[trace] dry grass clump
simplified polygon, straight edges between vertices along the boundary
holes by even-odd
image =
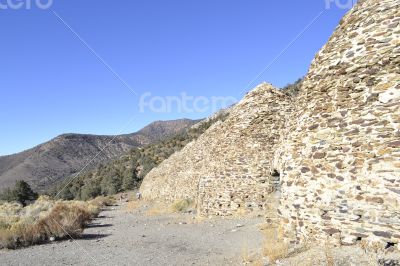
[[[286,257],[288,254],[289,249],[288,244],[283,241],[281,237],[279,237],[279,233],[277,228],[271,227],[273,228],[270,228],[264,229],[264,232],[265,238],[262,250],[264,256],[268,257],[270,260],[274,262],[279,259]]]
[[[27,246],[44,242],[48,240],[52,237],[56,239],[60,239],[67,236],[74,237],[78,236],[83,230],[85,225],[90,221],[92,216],[88,210],[86,210],[75,204],[57,203],[49,212],[46,216],[40,218],[32,223],[29,219],[22,219],[9,227],[9,228],[0,230],[0,247],[13,249],[22,246]]]
[[[51,200],[48,196],[41,196],[34,202],[36,203],[27,206],[22,209],[20,213],[25,219],[30,218],[37,219],[46,215],[50,209],[54,206],[55,202],[55,201]]]
[[[89,201],[88,203],[95,206],[101,206],[99,207],[108,206],[113,206],[116,202],[115,198],[109,197],[100,196],[96,198]]]
[[[264,240],[260,255],[260,253],[250,253],[247,248],[244,248],[241,255],[243,264],[248,265],[257,265],[274,264],[277,260],[285,258],[289,255],[289,245],[283,241],[281,237],[281,233],[279,227],[266,224],[262,224],[258,226],[264,235]]]
[[[11,227],[11,225],[19,221],[20,219],[19,213],[20,213],[23,208],[22,204],[18,203],[12,203],[4,202],[6,203],[0,204],[0,230],[3,229],[7,229]]]
[[[151,216],[155,216],[170,213],[170,209],[168,205],[166,203],[162,202],[153,202],[152,204],[151,202],[151,207],[147,210],[146,215]]]
[[[23,208],[22,204],[14,202],[10,203],[9,202],[5,202],[1,204],[0,205],[0,216],[7,216],[16,215],[19,211],[23,209]]]
[[[244,243],[246,244],[242,247],[241,258],[244,265],[255,265],[258,261],[262,261],[261,260],[258,254],[254,253],[251,253],[248,247],[248,243]]]
[[[3,205],[0,206],[0,248],[7,248],[12,249],[46,242],[52,239],[62,239],[68,237],[79,237],[88,223],[100,213],[102,207],[111,202],[107,199],[98,199],[91,202],[87,202],[72,201],[68,202],[62,201],[54,201],[49,198],[41,197],[33,204],[23,208],[17,204]]]
[[[135,211],[139,209],[143,206],[144,206],[146,202],[142,200],[131,200],[133,201],[128,201],[128,202],[125,206],[125,210],[129,212],[131,212]]]
[[[171,211],[174,212],[185,212],[194,207],[195,202],[193,200],[189,199],[181,199],[183,200],[178,200],[174,202],[171,206]]]
[[[182,213],[187,212],[190,210],[195,209],[195,201],[194,201],[190,199],[181,199],[183,200],[178,200],[171,204],[164,202],[159,201],[151,202],[147,202],[150,206],[146,213],[147,215],[152,216],[175,213]],[[134,203],[131,204],[134,205]]]

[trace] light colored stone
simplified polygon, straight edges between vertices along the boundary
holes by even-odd
[[[396,101],[400,100],[400,89],[395,88],[391,88],[384,92],[380,94],[379,95],[379,101],[383,103],[387,103],[391,101]],[[399,82],[400,84],[400,81]]]

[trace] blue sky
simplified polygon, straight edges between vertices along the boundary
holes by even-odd
[[[15,153],[34,146],[63,133],[117,134],[134,132],[152,121],[182,118],[200,118],[208,116],[213,110],[198,112],[180,112],[176,109],[163,113],[139,110],[140,96],[147,92],[154,96],[178,96],[182,93],[195,97],[229,96],[240,99],[246,91],[265,80],[280,87],[305,75],[313,57],[328,39],[341,18],[349,10],[333,5],[327,10],[325,0],[285,1],[180,0],[159,1],[151,0],[120,0],[116,1],[94,0],[55,0],[50,9],[43,10],[36,7],[34,1],[31,9],[14,9],[0,10],[0,22],[2,26],[0,68],[1,73],[0,86],[0,155]],[[319,18],[259,77],[251,85],[247,85],[320,14]],[[60,18],[78,34],[81,40],[62,22]],[[82,40],[93,50],[89,49]]]

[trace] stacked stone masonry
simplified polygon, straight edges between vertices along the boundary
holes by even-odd
[[[287,95],[267,84],[262,84],[246,95],[244,99],[230,110],[228,118],[223,122],[215,124],[195,141],[189,144],[180,152],[174,154],[147,175],[141,186],[141,191],[145,198],[172,201],[186,198],[197,199],[199,212],[204,215],[230,215],[242,210],[247,211],[265,210],[269,198],[275,189],[275,185],[271,180],[271,160],[279,140],[280,132],[291,109],[290,99]]]
[[[288,122],[285,137],[275,155],[275,164],[281,173],[282,189],[279,210],[288,238],[300,242],[316,239],[333,238],[344,244],[354,244],[358,241],[365,241],[379,245],[388,246],[399,243],[400,239],[400,0],[365,0],[358,2],[356,6],[345,16],[329,41],[317,55],[303,83],[301,93],[296,104],[297,108]]]
[[[400,0],[359,0],[355,6],[342,20],[330,40],[316,56],[303,82],[299,96],[293,98],[267,84],[260,85],[229,111],[228,119],[214,125],[199,138],[165,161],[147,175],[140,189],[146,198],[172,201],[185,198],[196,199],[200,215],[230,215],[242,210],[268,213],[267,218],[278,215],[288,241],[297,242],[333,240],[345,245],[363,242],[379,247],[400,246]]]

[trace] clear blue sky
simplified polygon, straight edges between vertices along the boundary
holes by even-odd
[[[289,1],[254,0],[250,1],[214,0],[157,0],[122,0],[116,1],[94,0],[54,0],[52,7],[46,11],[34,7],[29,10],[0,10],[1,39],[0,80],[0,117],[1,121],[0,140],[0,155],[15,153],[34,146],[63,133],[117,134],[134,132],[152,121],[182,118],[201,118],[209,115],[210,111],[193,113],[171,112],[166,113],[140,112],[138,105],[140,97],[144,92],[150,92],[155,96],[180,95],[183,91],[192,96],[231,96],[240,99],[245,91],[249,91],[248,85],[321,11],[326,10],[320,17],[277,61],[252,83],[251,88],[264,80],[281,87],[305,74],[314,55],[329,38],[341,18],[348,10],[339,8],[333,5],[331,9],[325,10],[325,0]],[[136,95],[103,64],[56,16],[54,11],[139,95]],[[134,121],[124,128],[127,122],[135,117]]]

